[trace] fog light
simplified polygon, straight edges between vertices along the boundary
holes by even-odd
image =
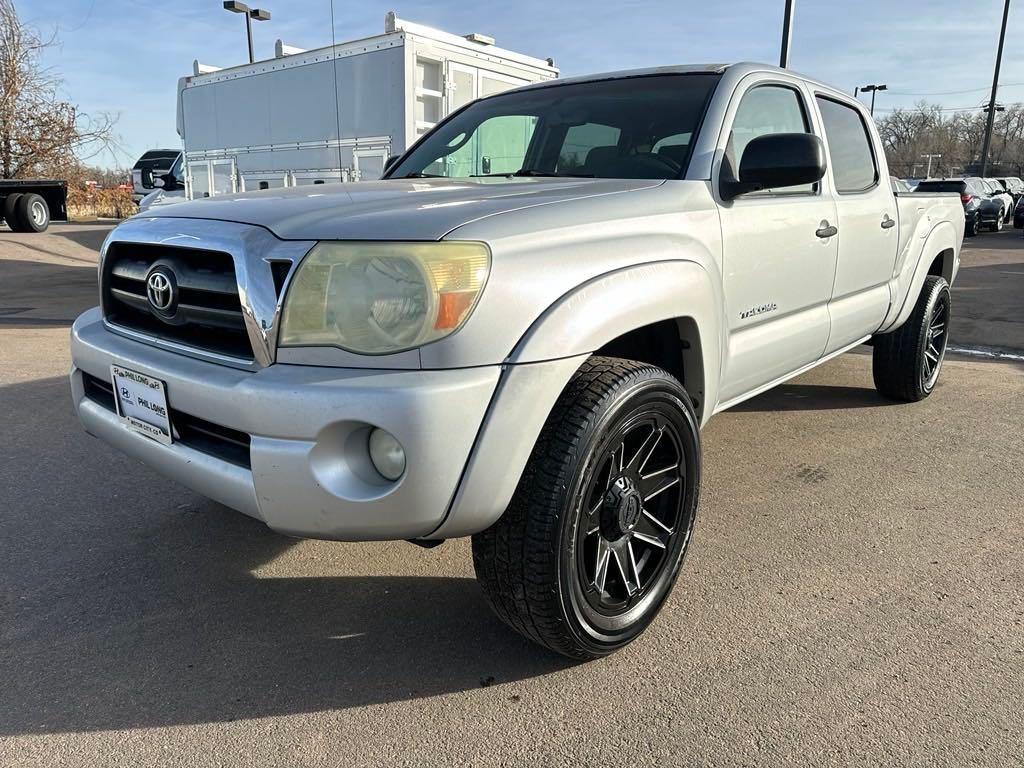
[[[388,480],[394,481],[400,478],[406,469],[406,456],[403,448],[396,438],[390,433],[383,429],[375,428],[371,433],[369,439],[369,453],[374,466],[379,473]]]

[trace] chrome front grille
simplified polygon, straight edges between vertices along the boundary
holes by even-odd
[[[295,264],[314,246],[315,242],[280,240],[264,227],[214,220],[161,217],[133,217],[116,228],[101,251],[99,277],[105,321],[109,330],[175,353],[245,369],[254,369],[271,365],[276,357],[277,334],[284,291]],[[168,296],[158,291],[151,295],[153,273],[161,271],[174,296],[169,307],[161,307],[158,299]]]
[[[253,353],[246,329],[232,257],[226,253],[161,245],[115,242],[109,247],[104,261],[102,281],[104,313],[108,321],[118,326],[199,349],[251,361]],[[170,311],[161,312],[152,303],[147,291],[147,279],[157,271],[167,274],[174,283],[174,301]]]

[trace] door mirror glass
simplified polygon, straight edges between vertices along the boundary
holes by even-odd
[[[741,194],[768,189],[787,187],[817,182],[824,176],[826,168],[824,145],[818,136],[806,133],[777,133],[764,135],[751,140],[744,149],[740,163],[738,180],[727,179],[724,173],[721,192],[724,199],[731,199]]]
[[[161,189],[165,187],[166,183],[164,177],[153,178],[152,185],[154,188]]]

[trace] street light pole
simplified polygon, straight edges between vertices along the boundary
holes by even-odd
[[[987,114],[986,126],[980,162],[980,176],[986,177],[995,114],[998,83],[1010,5],[1010,0],[1005,0],[1000,34],[991,93]]]
[[[223,3],[223,8],[231,12],[244,14],[246,21],[246,26],[249,60],[250,64],[254,62],[254,53],[252,31],[252,20],[263,21],[269,20],[271,16],[269,12],[261,9],[251,9],[244,3],[233,0],[226,0]]]
[[[927,158],[928,161],[926,173],[926,178],[931,178],[932,159],[941,159],[942,154],[922,154],[921,157],[923,158]]]
[[[870,111],[872,115],[874,110],[876,93],[879,91],[887,91],[887,84],[872,84],[870,85],[866,85],[860,88],[860,92],[871,92],[871,98]]]
[[[783,25],[780,58],[780,68],[787,68],[788,64],[791,44],[792,29],[795,0],[786,0]]]

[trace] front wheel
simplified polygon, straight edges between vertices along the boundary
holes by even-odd
[[[563,391],[544,426],[509,508],[494,526],[472,538],[475,572],[495,613],[512,628],[536,642],[571,658],[589,659],[607,655],[634,640],[654,619],[675,582],[693,530],[698,502],[700,474],[700,440],[696,416],[687,393],[676,379],[656,366],[615,358],[593,357],[582,366]]]
[[[926,279],[914,309],[906,322],[894,332],[875,336],[873,340],[873,378],[878,391],[889,398],[910,402],[919,401],[930,395],[935,386],[947,347],[951,305],[949,285],[942,276],[930,275]]]

